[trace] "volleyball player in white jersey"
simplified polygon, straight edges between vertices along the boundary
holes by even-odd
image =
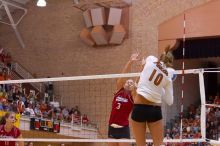
[[[173,86],[172,82],[173,70],[174,69],[168,68],[172,66],[173,60],[173,56],[171,52],[167,51],[161,55],[159,59],[153,56],[149,56],[146,58],[144,67],[141,73],[140,78],[137,89],[137,94],[134,100],[134,107],[132,113],[132,123],[134,138],[135,136],[137,146],[146,146],[145,138],[146,140],[146,123],[148,125],[153,140],[154,146],[158,146],[163,145],[163,124],[162,117],[161,104],[164,100],[168,105],[173,105]]]

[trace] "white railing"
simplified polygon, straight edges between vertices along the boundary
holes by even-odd
[[[13,63],[13,68],[15,72],[23,78],[26,79],[31,79],[35,78],[31,75],[33,74],[31,74],[18,63],[16,62],[17,63]],[[42,83],[29,83],[40,92],[42,91]]]
[[[12,71],[11,73],[11,77],[12,79],[16,79],[16,80],[21,78],[16,74],[16,73]]]

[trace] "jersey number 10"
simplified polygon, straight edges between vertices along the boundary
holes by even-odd
[[[156,69],[154,69],[149,78],[149,81],[152,81],[154,78],[154,84],[157,86],[160,84],[163,78],[163,74],[159,73],[158,74]],[[156,76],[156,77],[155,78],[155,76]]]

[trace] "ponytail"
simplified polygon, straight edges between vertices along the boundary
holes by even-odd
[[[6,120],[4,116],[2,116],[0,121],[0,125],[5,125],[6,124]]]
[[[160,56],[160,61],[164,62],[164,64],[168,67],[172,67],[173,65],[173,59],[174,59],[170,46],[167,46],[165,49],[164,53]]]

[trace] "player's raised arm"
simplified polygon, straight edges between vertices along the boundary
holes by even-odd
[[[133,53],[130,58],[128,62],[126,64],[121,73],[129,73],[131,71],[131,67],[132,63],[139,60],[138,56],[139,58],[139,53]],[[117,81],[117,90],[121,89],[124,85],[127,79],[128,78],[119,78]]]

